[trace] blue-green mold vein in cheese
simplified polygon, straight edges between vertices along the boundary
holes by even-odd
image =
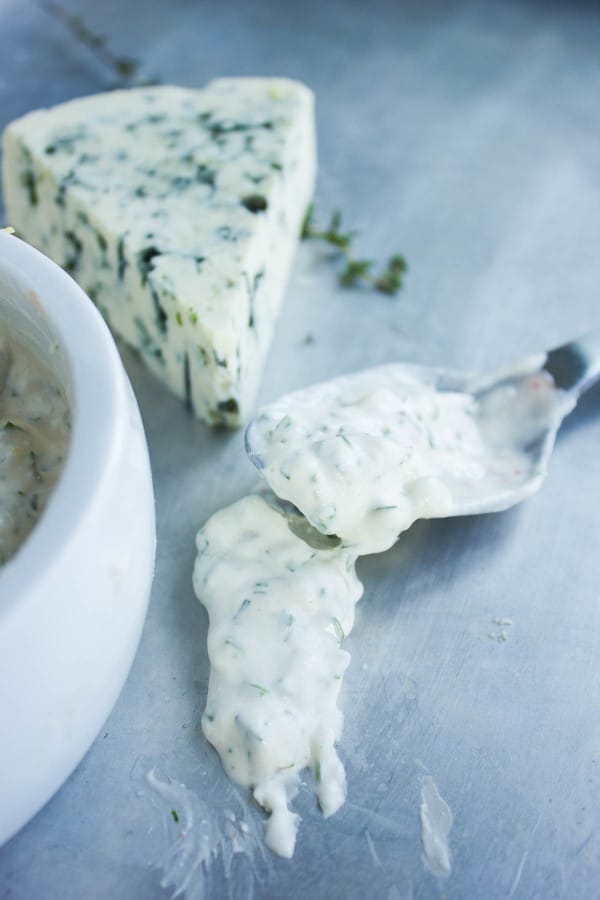
[[[205,421],[238,425],[252,410],[263,365],[293,259],[301,223],[313,192],[316,166],[313,96],[304,85],[283,79],[220,79],[199,90],[165,86],[117,91],[67,102],[51,109],[35,111],[10,124],[4,133],[4,193],[8,219],[21,236],[64,266],[94,300],[115,332],[139,350],[147,365]]]

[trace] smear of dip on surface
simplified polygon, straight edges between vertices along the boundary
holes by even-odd
[[[342,718],[336,702],[349,655],[339,647],[353,625],[354,606],[363,591],[353,568],[359,555],[387,550],[417,518],[444,517],[481,498],[494,498],[495,509],[507,508],[507,492],[524,483],[530,493],[541,483],[544,471],[533,470],[526,448],[547,425],[564,417],[567,401],[540,370],[544,357],[527,361],[496,387],[479,380],[479,396],[439,389],[416,378],[402,366],[383,366],[297,392],[265,408],[247,430],[247,452],[274,492],[294,507],[288,516],[255,495],[216,514],[199,533],[194,587],[210,616],[208,643],[211,669],[208,699],[203,721],[204,733],[218,751],[229,776],[252,789],[257,802],[271,812],[265,836],[270,847],[285,857],[293,854],[297,819],[287,806],[297,789],[300,771],[309,765],[315,774],[320,803],[326,815],[335,811],[345,799],[345,773],[333,746],[341,733]],[[421,813],[425,854],[443,875],[450,866],[446,840],[452,816],[431,782],[424,780]]]
[[[221,868],[227,882],[233,877],[239,886],[241,878],[245,883],[245,892],[238,894],[251,900],[259,873],[257,863],[266,862],[261,825],[246,815],[246,810],[235,804],[234,809],[212,804],[208,799],[153,767],[145,773],[144,786],[150,789],[150,795],[162,816],[164,839],[162,854],[151,862],[162,870],[161,887],[173,890],[172,897],[182,896],[189,900],[203,900],[214,895],[213,870]]]
[[[451,870],[451,858],[449,844],[449,835],[453,822],[452,812],[446,801],[442,798],[434,781],[431,776],[426,776],[421,779],[421,798],[420,809],[421,831],[421,840],[424,853],[424,862],[432,873],[439,877],[448,877]]]
[[[295,505],[320,532],[341,536],[346,546],[353,545],[359,554],[386,551],[416,519],[453,515],[457,508],[484,497],[498,498],[497,509],[502,508],[502,496],[532,479],[532,464],[525,448],[557,415],[564,416],[564,395],[556,390],[549,374],[538,372],[540,360],[532,357],[530,377],[524,377],[518,385],[504,383],[475,399],[471,394],[437,389],[410,374],[403,365],[388,365],[347,376],[291,394],[266,407],[248,429],[247,444],[250,456],[275,494]]]
[[[4,325],[0,321],[0,566],[17,551],[38,520],[59,477],[67,454],[70,436],[70,413],[66,397],[57,379],[25,344],[9,336]]]
[[[355,556],[334,546],[324,550],[311,546],[293,532],[294,522],[259,496],[250,496],[215,514],[198,534],[194,582],[195,591],[209,612],[208,650],[211,664],[208,696],[202,724],[205,735],[219,753],[228,774],[237,782],[251,788],[258,803],[271,813],[266,826],[266,843],[285,858],[293,855],[298,818],[287,806],[298,790],[300,771],[309,766],[314,776],[319,803],[326,816],[336,811],[345,799],[345,772],[334,747],[342,728],[342,715],[336,704],[342,678],[351,658],[341,645],[354,624],[354,606],[364,591],[354,571]]]

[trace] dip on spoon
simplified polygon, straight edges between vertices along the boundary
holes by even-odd
[[[600,331],[549,353],[531,357],[510,370],[485,377],[439,369],[397,364],[378,367],[295,392],[264,408],[246,430],[247,453],[276,495],[298,507],[315,529],[338,536],[359,555],[387,550],[416,519],[453,516],[504,510],[535,492],[543,482],[558,426],[574,406],[581,391],[596,380],[600,372]]]

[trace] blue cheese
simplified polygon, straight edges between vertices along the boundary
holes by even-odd
[[[140,351],[146,364],[206,422],[237,425],[252,412],[263,365],[291,267],[303,217],[313,194],[316,165],[313,95],[304,85],[283,79],[219,79],[200,91],[167,86],[113,92],[67,102],[52,109],[35,111],[9,125],[4,135],[4,193],[8,219],[22,236],[66,268],[94,300],[115,332]]]

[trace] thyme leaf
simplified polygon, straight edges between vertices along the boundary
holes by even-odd
[[[361,281],[369,281],[373,264],[372,260],[348,259],[346,267],[339,276],[339,280],[342,285],[349,287],[354,285]]]
[[[260,696],[264,696],[269,693],[269,690],[261,685],[251,682],[245,681],[244,684],[255,689],[259,692]]]
[[[353,240],[357,233],[353,231],[345,232],[341,231],[342,216],[339,210],[333,210],[328,228],[324,229],[320,229],[315,225],[314,210],[314,204],[311,204],[308,208],[301,230],[301,240],[313,239],[320,240],[341,251],[349,251]]]
[[[400,254],[394,254],[378,275],[373,274],[374,261],[355,257],[353,253],[353,241],[359,232],[354,230],[342,231],[342,217],[339,210],[334,210],[327,228],[319,228],[316,222],[314,203],[308,207],[302,226],[300,236],[302,240],[313,240],[320,241],[334,249],[333,260],[343,260],[344,266],[339,275],[339,282],[344,287],[356,287],[362,284],[384,294],[395,295],[402,288],[404,276],[408,268],[405,258]]]
[[[397,254],[391,257],[386,268],[379,277],[375,279],[374,285],[377,290],[383,293],[391,294],[395,294],[399,291],[403,284],[403,277],[407,270],[407,263],[403,256]]]

